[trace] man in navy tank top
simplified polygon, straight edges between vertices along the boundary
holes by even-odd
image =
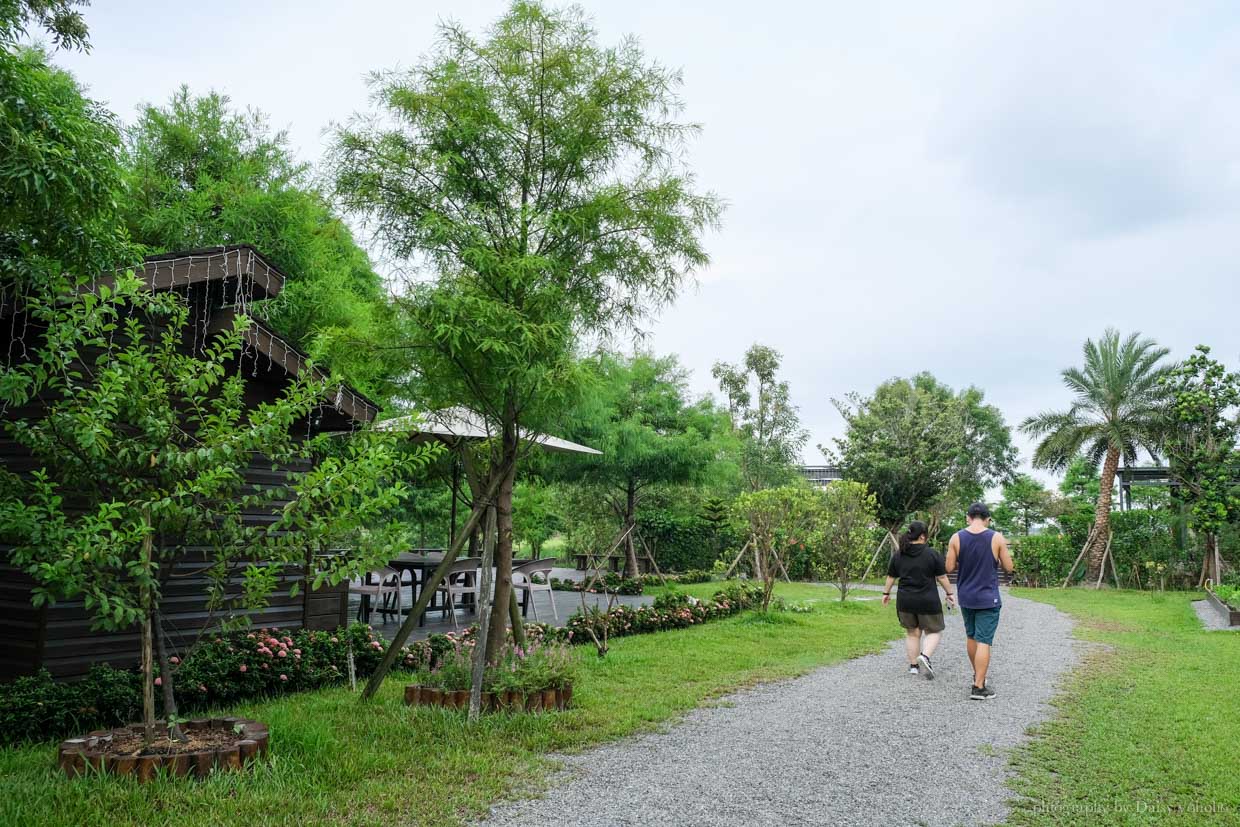
[[[954,535],[949,542],[945,566],[947,572],[958,571],[957,599],[965,625],[968,655],[975,671],[969,698],[976,700],[987,700],[995,696],[995,691],[985,684],[994,636],[998,625],[1001,606],[998,575],[998,565],[1010,574],[1014,567],[1006,539],[999,533],[989,528],[991,513],[983,503],[974,503],[968,510],[968,526]]]

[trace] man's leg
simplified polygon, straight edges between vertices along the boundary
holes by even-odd
[[[941,640],[941,633],[937,632],[925,634],[921,645],[921,652],[928,657],[932,656]]]
[[[990,660],[991,648],[989,644],[980,643],[970,640],[971,647],[974,651],[971,658],[974,668],[974,687],[984,687]]]
[[[1001,609],[995,608],[975,613],[975,626],[974,630],[976,652],[973,660],[975,675],[972,697],[984,699],[995,695],[986,685],[987,675],[991,657],[992,647]]]
[[[965,607],[961,607],[961,613],[966,635],[966,647],[968,656],[971,664],[975,664],[977,648],[977,643],[975,639],[975,618],[974,611]]]

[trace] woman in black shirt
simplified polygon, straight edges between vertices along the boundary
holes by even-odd
[[[947,579],[943,555],[927,545],[927,527],[922,521],[913,521],[906,533],[900,537],[898,552],[891,557],[883,593],[882,605],[888,605],[893,585],[898,581],[896,608],[899,621],[906,631],[906,649],[910,674],[923,673],[927,679],[933,679],[934,673],[930,658],[940,641],[945,625],[938,589],[939,584],[944,589],[949,607],[953,605],[955,596]]]

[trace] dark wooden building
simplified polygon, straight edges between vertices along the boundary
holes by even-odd
[[[35,609],[30,599],[33,580],[9,564],[7,548],[0,544],[0,681],[46,668],[59,679],[83,675],[92,664],[104,662],[120,667],[135,666],[139,651],[139,628],[121,632],[91,631],[91,619],[81,600],[62,601]],[[214,332],[232,326],[236,314],[249,311],[251,303],[277,297],[286,277],[252,247],[241,245],[166,254],[147,258],[139,274],[153,291],[173,290],[185,298],[191,312],[184,336],[185,348],[196,349]],[[245,379],[245,403],[252,405],[277,399],[293,378],[313,368],[305,355],[259,322],[252,322],[245,334],[245,347],[234,366]],[[294,567],[283,572],[283,581],[264,610],[249,613],[254,625],[332,629],[347,622],[347,586],[301,589],[295,598],[288,595],[289,587],[305,573]],[[176,567],[164,590],[162,611],[170,642],[191,639],[222,618],[207,611],[204,557],[191,551]],[[311,416],[294,426],[295,434],[347,431],[376,418],[378,407],[350,387],[336,387]],[[38,346],[41,330],[12,304],[0,309],[0,333],[9,343],[8,359],[18,359]],[[247,485],[258,489],[286,485],[290,477],[309,468],[308,462],[272,469],[272,462],[256,458],[246,474]],[[34,459],[4,431],[0,431],[0,456],[6,468],[19,473],[33,469]],[[3,412],[5,421],[41,415],[38,404]],[[276,519],[271,511],[245,514],[247,522],[259,523]]]

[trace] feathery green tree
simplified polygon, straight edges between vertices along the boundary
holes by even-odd
[[[482,474],[498,479],[497,585],[487,652],[493,660],[503,639],[511,586],[513,484],[529,431],[555,432],[579,384],[576,351],[581,334],[612,334],[632,327],[678,294],[688,272],[708,261],[700,235],[716,222],[721,206],[714,196],[698,193],[683,163],[683,147],[698,127],[678,120],[680,75],[648,60],[631,37],[614,47],[602,47],[580,8],[554,9],[535,2],[515,2],[481,40],[453,22],[443,24],[436,50],[414,68],[372,76],[372,97],[380,112],[335,129],[331,161],[336,195],[342,207],[363,217],[391,255],[410,261],[416,274],[397,298],[404,335],[392,344],[409,354],[412,378],[404,397],[423,411],[463,405],[480,414],[493,432]]]
[[[894,536],[909,516],[920,511],[938,511],[945,502],[952,503],[980,495],[981,491],[1008,478],[1016,462],[1009,429],[997,407],[985,403],[982,391],[971,387],[957,393],[926,372],[908,379],[898,378],[882,383],[869,398],[855,393],[834,402],[847,424],[844,437],[835,440],[835,451],[821,448],[828,457],[840,465],[846,478],[864,483],[877,499],[880,524]],[[932,537],[938,526],[931,525]]]
[[[638,510],[652,485],[689,485],[702,479],[718,453],[712,437],[727,425],[709,402],[691,403],[688,397],[688,375],[674,357],[658,357],[640,352],[630,357],[601,351],[586,362],[593,381],[570,429],[575,439],[601,451],[602,456],[574,459],[565,463],[566,477],[595,486],[620,522],[619,534],[624,536],[625,573],[629,578],[639,575],[637,545],[642,541],[634,536]]]
[[[235,110],[227,96],[211,93],[195,97],[184,85],[163,106],[145,105],[124,138],[128,194],[122,205],[130,236],[150,254],[231,244],[253,244],[288,276],[283,292],[258,311],[275,330],[355,387],[379,400],[387,400],[405,363],[399,354],[380,346],[391,340],[396,322],[380,277],[346,226],[311,182],[309,166],[294,159],[285,132],[271,130],[263,113]]]
[[[770,347],[756,344],[748,348],[740,365],[715,362],[712,373],[725,397],[734,430],[741,438],[741,470],[746,486],[751,490],[787,484],[798,478],[795,466],[799,463],[801,450],[808,439],[808,432],[802,428],[797,409],[791,402],[789,383],[776,379],[782,356]]]

